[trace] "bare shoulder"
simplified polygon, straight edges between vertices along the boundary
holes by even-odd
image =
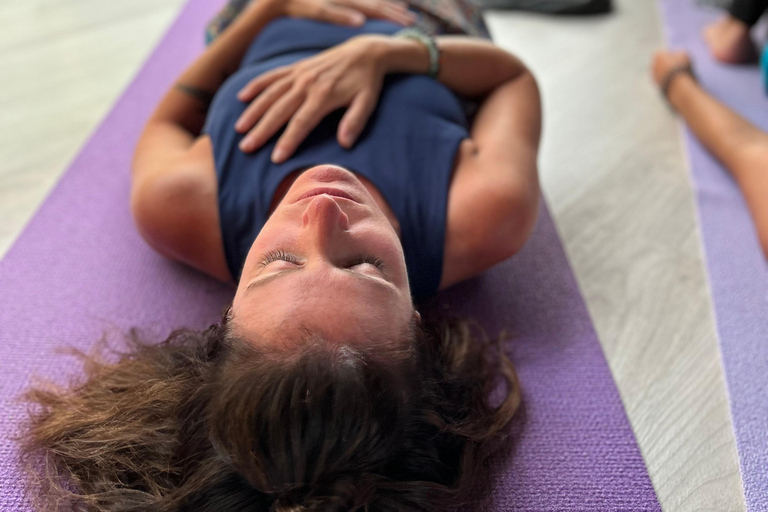
[[[217,196],[217,183],[212,144],[209,137],[201,136],[185,151],[152,165],[145,165],[145,169],[135,170],[131,198],[131,208],[137,229],[150,246],[165,256],[184,263],[223,281],[231,281],[232,277],[226,264],[220,227]]]
[[[516,77],[494,89],[483,101],[470,130],[470,138],[463,142],[456,158],[453,176],[449,192],[443,274],[440,287],[443,288],[476,275],[510,257],[520,250],[532,231],[538,213],[539,191],[537,158],[541,129],[541,103],[537,84],[532,74],[525,69]]]
[[[440,288],[444,288],[479,274],[485,270],[511,257],[521,249],[529,236],[537,215],[539,195],[537,180],[528,173],[527,179],[513,180],[496,180],[500,168],[508,164],[482,154],[472,139],[464,139],[456,158],[453,176],[449,190],[443,272]]]

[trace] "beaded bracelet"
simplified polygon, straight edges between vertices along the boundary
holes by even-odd
[[[406,38],[413,39],[420,42],[428,49],[430,64],[428,75],[433,78],[437,78],[440,71],[440,62],[441,52],[435,41],[434,37],[418,29],[412,28],[405,28],[392,35],[392,37],[399,38]]]

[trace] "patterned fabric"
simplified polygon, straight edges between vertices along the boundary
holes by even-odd
[[[209,44],[224,31],[239,14],[250,2],[252,0],[230,0],[228,4],[211,20],[206,28],[206,43]]]
[[[480,10],[473,0],[406,0],[410,7],[417,12],[419,16],[415,26],[432,35],[449,34],[463,34],[476,37],[490,38],[489,33]],[[229,4],[208,24],[206,31],[206,40],[209,45],[239,14],[252,0],[230,0]]]
[[[446,34],[463,34],[476,37],[490,38],[489,32],[485,24],[480,8],[471,0],[406,0],[410,7],[419,12],[419,18],[415,26],[433,35]]]

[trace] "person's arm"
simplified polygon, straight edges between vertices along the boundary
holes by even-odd
[[[275,145],[273,160],[277,163],[287,160],[306,137],[326,115],[339,108],[348,108],[338,126],[338,141],[343,147],[352,148],[376,106],[385,74],[401,73],[423,74],[429,70],[429,53],[424,44],[412,39],[375,35],[361,35],[304,61],[273,70],[252,80],[238,93],[239,100],[250,103],[235,125],[236,130],[245,134],[239,146],[245,153],[257,150],[285,125],[285,130]],[[438,79],[459,95],[482,97],[502,84],[520,75],[526,69],[517,58],[486,41],[462,36],[449,36],[436,39],[441,51],[441,69]]]
[[[488,41],[462,36],[443,36],[435,38],[441,53],[441,65],[437,79],[457,94],[470,97],[479,97],[485,95],[499,86],[521,75],[526,69],[522,62],[513,55]],[[429,55],[425,46],[416,40],[404,38],[389,38],[381,41],[377,52],[385,66],[387,73],[426,73],[429,68]]]
[[[212,150],[205,140],[198,137],[213,95],[226,78],[235,71],[249,44],[262,28],[279,14],[276,3],[271,0],[257,0],[198,58],[187,68],[165,95],[145,126],[135,151],[132,170],[131,210],[137,229],[148,244],[166,257],[183,262],[225,281],[231,279],[223,255],[216,200],[216,184]]]
[[[541,129],[540,95],[534,77],[517,57],[487,41],[457,36],[437,37],[442,56],[439,80],[457,94],[482,100],[470,131],[470,139],[464,141],[457,157],[456,168],[449,193],[443,273],[440,285],[442,289],[474,276],[507,259],[519,251],[527,240],[536,221],[540,194],[538,177],[537,160]],[[391,40],[385,58],[390,72],[424,72],[429,66],[428,52],[417,40]]]
[[[471,139],[466,140],[459,155],[449,194],[444,263],[441,289],[476,275],[516,254],[528,240],[537,219],[540,195],[537,159],[542,124],[540,95],[534,76],[523,67],[520,71],[509,69],[511,78],[503,82],[486,95],[471,127]]]
[[[136,148],[133,165],[134,190],[141,189],[144,180],[163,172],[170,172],[175,161],[183,156],[192,145],[202,129],[209,105],[215,93],[227,77],[235,71],[249,45],[262,28],[280,14],[277,2],[269,0],[261,0],[255,2],[183,72],[174,85],[165,95],[147,123]]]
[[[724,165],[740,183],[745,180],[749,181],[755,170],[751,163],[758,155],[766,153],[768,149],[768,135],[710,95],[689,75],[681,75],[675,79],[669,91],[669,100],[674,109],[682,116],[699,139]]]
[[[668,90],[668,98],[671,105],[685,120],[688,125],[705,147],[732,173],[744,196],[753,217],[763,250],[768,257],[768,134],[759,129],[704,90],[690,74],[685,73],[675,76]],[[663,53],[658,55],[654,64],[656,79],[659,83],[669,70],[676,66],[690,62],[687,55],[682,53]]]

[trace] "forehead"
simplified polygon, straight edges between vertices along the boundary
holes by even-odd
[[[260,339],[267,343],[279,340],[306,337],[307,331],[318,334],[331,342],[355,344],[364,341],[385,343],[401,338],[409,322],[411,311],[410,298],[403,297],[399,290],[375,278],[358,275],[354,272],[340,270],[325,274],[302,272],[288,272],[264,285],[250,290],[236,303],[234,311],[234,324],[246,339]]]

